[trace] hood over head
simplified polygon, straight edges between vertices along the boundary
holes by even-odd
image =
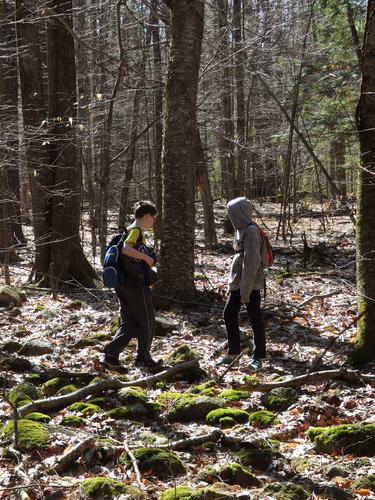
[[[250,200],[245,197],[239,197],[230,201],[227,205],[227,209],[230,220],[235,229],[241,232],[245,229],[252,220],[252,213],[253,209]]]

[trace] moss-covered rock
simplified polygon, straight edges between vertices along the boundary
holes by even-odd
[[[290,387],[282,387],[273,389],[268,393],[264,394],[262,398],[262,402],[267,409],[273,411],[282,411],[286,410],[290,406],[298,401],[299,396],[297,391]]]
[[[149,400],[145,391],[139,387],[126,387],[121,389],[117,393],[118,397],[121,402],[126,405],[140,403],[140,404],[145,403]]]
[[[88,403],[81,402],[77,402],[72,404],[69,408],[70,411],[75,412],[79,412],[83,414],[85,414],[96,413],[100,411],[100,407],[96,405]]]
[[[375,424],[346,424],[332,427],[320,428],[310,428],[307,434],[308,438],[313,441],[315,450],[320,453],[351,454],[362,456],[372,456],[375,452]]]
[[[50,342],[38,339],[29,339],[23,344],[21,348],[18,352],[19,355],[26,356],[39,356],[53,353],[54,349]]]
[[[18,373],[23,373],[26,371],[31,371],[33,367],[32,363],[29,360],[22,357],[3,354],[5,355],[0,355],[0,370],[7,371],[12,371]]]
[[[229,417],[238,423],[244,423],[248,421],[249,417],[249,413],[245,411],[240,409],[230,408],[220,408],[212,411],[207,414],[206,418],[206,422],[210,424],[219,425],[221,420]]]
[[[168,318],[157,316],[156,319],[155,324],[156,322],[155,329],[155,336],[165,337],[169,333],[170,333],[178,327],[178,323]]]
[[[205,418],[207,414],[223,406],[223,402],[218,399],[207,396],[198,396],[192,395],[188,397],[179,398],[175,400],[167,416],[170,421],[184,421],[182,422],[201,420]]]
[[[198,394],[210,396],[214,396],[216,392],[216,382],[213,380],[209,380],[199,385],[193,386],[190,390],[190,392],[194,394]]]
[[[197,354],[186,345],[184,344],[179,347],[179,348],[169,355],[166,360],[166,364],[172,366],[185,362],[198,359]],[[174,380],[186,380],[191,383],[199,381],[207,377],[207,373],[200,368],[192,368],[185,371],[181,372],[174,377]]]
[[[34,422],[47,423],[51,420],[51,417],[48,415],[38,412],[34,412],[27,414],[24,418],[24,419],[34,421]]]
[[[301,486],[297,484],[288,482],[286,483],[273,483],[266,486],[263,491],[273,496],[277,500],[305,500],[309,499],[311,495]]]
[[[56,377],[47,381],[42,385],[41,389],[44,395],[49,396],[54,396],[58,391],[58,390],[67,385],[68,381],[64,378]]]
[[[219,395],[219,397],[224,399],[228,401],[239,401],[248,398],[250,394],[248,391],[229,389],[222,391]]]
[[[18,422],[18,436],[19,448],[23,451],[40,450],[46,448],[49,436],[47,429],[43,424],[24,419],[20,419]],[[14,430],[14,423],[11,421],[4,425],[1,429],[1,433],[7,441],[13,440]]]
[[[25,299],[26,301],[26,295],[20,291],[10,286],[6,285],[0,287],[0,306],[4,307],[13,306],[20,306]]]
[[[110,399],[105,397],[94,397],[92,398],[87,400],[88,403],[96,405],[100,407],[100,408],[104,408],[108,405],[110,404]]]
[[[104,333],[95,333],[90,335],[79,339],[73,344],[73,348],[78,349],[98,345],[98,342],[111,340],[112,336],[112,335]]]
[[[68,385],[67,385],[58,390],[56,394],[58,396],[66,395],[74,392],[78,390],[78,389],[75,385],[71,384],[70,384]]]
[[[375,492],[375,474],[370,474],[358,478],[352,483],[351,488],[355,490],[362,489],[367,489],[372,491]]]
[[[271,463],[273,459],[281,457],[278,447],[277,443],[272,442],[268,441],[259,440],[251,443],[248,443],[247,447],[240,449],[236,454],[241,464],[245,466],[251,466],[261,470],[265,470]]]
[[[176,477],[185,473],[186,471],[185,466],[176,454],[159,448],[138,448],[132,451],[141,472],[151,471],[153,475],[161,479],[166,479],[172,477]],[[129,463],[129,460],[125,452],[120,458],[120,461]]]
[[[42,384],[44,380],[45,380],[41,374],[37,373],[32,373],[34,374],[31,374],[25,378],[25,381],[37,386]]]
[[[221,481],[228,484],[235,485],[233,484],[239,485],[245,488],[253,486],[260,487],[262,483],[251,471],[237,463],[232,463],[219,467],[211,467],[203,471],[200,475],[201,479],[207,482],[212,483],[217,481]]]
[[[160,403],[162,404],[166,403],[167,404],[171,404],[180,399],[189,400],[191,399],[192,395],[190,394],[176,392],[172,392],[166,391],[168,392],[164,392],[158,396],[156,400]]]
[[[254,374],[252,375],[246,375],[243,380],[244,380],[249,386],[254,387],[258,385],[260,381],[259,380],[259,376]]]
[[[233,427],[238,424],[237,423],[233,418],[229,417],[224,417],[220,419],[219,422],[220,427],[225,428],[229,428]]]
[[[197,500],[202,497],[194,490],[191,487],[182,485],[175,488],[170,488],[162,493],[159,500]]]
[[[252,425],[264,428],[274,425],[278,424],[279,422],[273,412],[266,410],[259,410],[259,411],[252,413],[249,417],[249,421]]]
[[[84,420],[80,417],[75,415],[68,415],[62,419],[61,424],[62,425],[67,427],[71,427],[76,428],[80,427],[84,424]]]
[[[41,395],[38,390],[33,384],[26,382],[22,382],[14,387],[9,393],[8,397],[11,403],[17,408],[25,405],[30,403],[34,400],[39,399]]]
[[[0,344],[0,351],[4,351],[11,354],[17,352],[18,352],[22,345],[20,342],[12,340],[8,340]]]
[[[116,420],[130,420],[141,421],[147,419],[152,419],[157,417],[163,408],[160,404],[156,403],[144,403],[142,404],[128,405],[123,407],[115,408],[107,412],[106,415],[108,418],[112,418]]]
[[[97,498],[103,500],[111,500],[123,494],[126,495],[127,500],[140,500],[144,497],[140,490],[134,487],[125,484],[125,483],[112,479],[104,477],[96,477],[94,478],[86,479],[81,485],[83,496],[87,498]]]

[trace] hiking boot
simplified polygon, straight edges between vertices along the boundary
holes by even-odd
[[[151,369],[156,369],[161,368],[163,364],[163,360],[162,359],[156,360],[153,359],[150,354],[146,354],[148,355],[141,356],[137,356],[137,357],[135,361],[135,366],[140,367]]]
[[[261,360],[254,358],[252,358],[248,366],[248,370],[252,372],[256,372],[262,369],[262,365],[263,367]]]
[[[227,366],[231,365],[238,355],[234,354],[234,355],[229,354],[225,356],[217,363],[217,366]]]
[[[129,372],[128,368],[123,365],[117,360],[110,358],[104,358],[101,362],[102,366],[107,369],[111,371],[114,371],[121,374],[125,374]]]

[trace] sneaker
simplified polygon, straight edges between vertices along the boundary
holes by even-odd
[[[108,370],[117,372],[121,374],[125,374],[129,372],[128,368],[123,365],[118,362],[120,361],[112,360],[108,360],[108,358],[104,358],[101,362],[102,366]]]
[[[238,355],[231,355],[229,354],[225,356],[217,363],[217,366],[227,366],[231,365]]]
[[[152,369],[160,368],[163,364],[163,360],[162,359],[156,360],[153,359],[149,353],[148,355],[142,356],[138,356],[135,361],[135,366],[140,367]]]
[[[253,358],[252,358],[248,366],[249,371],[256,372],[262,369],[262,363],[259,359]]]

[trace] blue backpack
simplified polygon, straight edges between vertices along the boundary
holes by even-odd
[[[123,245],[127,235],[127,230],[124,233],[120,233],[113,236],[106,248],[103,264],[103,279],[104,285],[108,288],[116,288],[120,286],[124,283],[125,275],[121,257]],[[140,235],[137,241],[142,242],[142,234],[140,230]]]

